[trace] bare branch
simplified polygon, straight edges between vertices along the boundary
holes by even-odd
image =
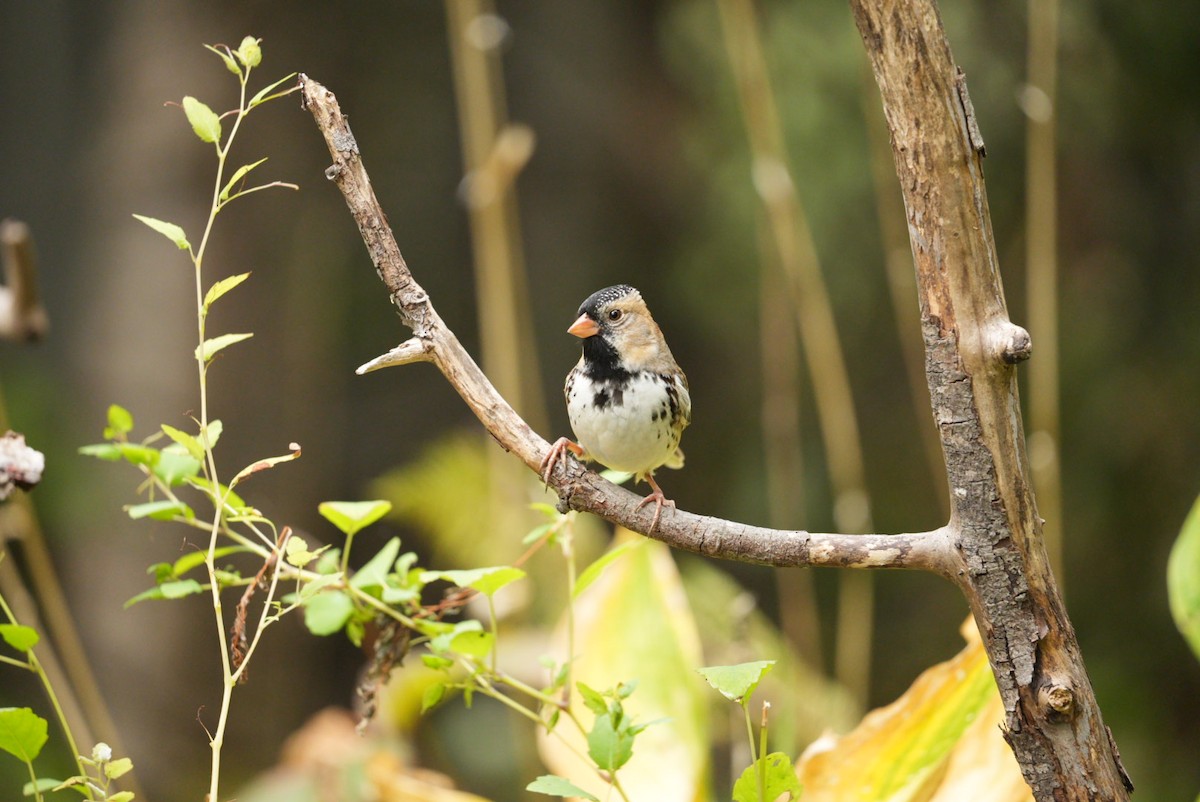
[[[917,275],[928,381],[950,481],[954,544],[963,562],[955,577],[974,613],[1006,708],[1005,734],[1038,801],[1126,800],[1132,788],[1103,721],[1042,542],[1042,526],[1029,477],[1015,368],[1032,351],[1028,334],[1008,320],[982,174],[983,144],[962,74],[955,64],[934,0],[851,0],[850,4],[882,96],[896,168],[904,198]]]
[[[433,361],[498,443],[536,472],[550,444],[528,426],[497,391],[437,314],[427,294],[412,277],[372,189],[355,140],[332,92],[302,74],[300,80],[304,105],[312,113],[334,160],[325,174],[338,185],[361,232],[371,259],[406,324],[414,331],[414,337],[386,355],[364,365],[359,372],[416,361]],[[768,529],[676,510],[662,518],[652,536],[676,548],[716,557],[781,567],[812,565],[863,568],[917,568],[950,577],[952,570],[947,530],[895,535],[842,535]],[[550,478],[565,507],[589,512],[643,534],[651,527],[652,510],[638,507],[639,497],[600,478],[572,459],[563,459]]]

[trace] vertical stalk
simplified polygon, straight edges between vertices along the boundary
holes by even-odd
[[[534,347],[514,181],[533,151],[533,134],[527,127],[512,124],[507,120],[506,98],[499,56],[506,32],[505,24],[496,14],[492,0],[445,0],[465,174],[463,198],[467,206],[474,251],[477,306],[480,324],[482,366],[499,390],[536,430],[545,428],[548,419],[540,390],[540,381]]]
[[[1056,144],[1056,89],[1059,0],[1028,0],[1028,43],[1027,82],[1021,104],[1027,117],[1026,214],[1027,311],[1030,332],[1037,349],[1037,358],[1030,361],[1028,376],[1030,426],[1029,445],[1030,466],[1040,512],[1045,519],[1043,531],[1046,549],[1061,586],[1063,582],[1062,561],[1063,537],[1061,468],[1059,455],[1060,419],[1058,324]]]
[[[804,209],[797,194],[785,149],[782,127],[769,81],[757,17],[751,0],[718,0],[722,28],[750,146],[754,185],[761,201],[760,210],[773,240],[777,258],[791,291],[803,352],[810,369],[821,434],[833,493],[833,515],[836,528],[843,532],[865,532],[873,529],[864,472],[862,448],[848,375],[838,336],[831,304]],[[873,580],[868,572],[842,572],[839,578],[839,609],[835,666],[837,677],[860,701],[865,699],[869,681],[873,619]]]
[[[800,424],[800,358],[793,312],[788,299],[785,280],[765,225],[760,221],[758,229],[762,266],[760,272],[760,325],[762,385],[761,423],[769,526],[779,529],[799,529],[804,527],[804,472]],[[811,665],[818,668],[824,665],[816,594],[811,570],[777,570],[775,574],[778,588],[780,624],[785,635]]]
[[[514,184],[516,177],[532,154],[535,136],[527,127],[508,123],[500,54],[507,32],[507,25],[496,13],[492,0],[445,0],[464,169],[461,196],[467,208],[472,244],[482,367],[498,389],[537,431],[545,431],[548,424],[536,354]],[[522,523],[514,520],[528,492],[527,476],[503,452],[488,448],[488,519],[496,530],[519,529]]]

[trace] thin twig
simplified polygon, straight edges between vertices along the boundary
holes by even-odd
[[[335,162],[325,173],[338,185],[357,224],[375,266],[403,320],[423,344],[423,349],[499,444],[536,473],[550,444],[530,428],[493,386],[435,310],[430,299],[411,274],[376,199],[356,141],[334,95],[322,85],[301,74],[302,99],[324,137]],[[675,510],[661,520],[651,536],[674,547],[715,557],[775,566],[819,565],[864,568],[917,568],[949,576],[955,570],[945,527],[922,533],[890,535],[825,534],[771,529]],[[634,493],[607,482],[572,459],[561,460],[549,478],[564,507],[592,513],[637,532],[648,533],[654,515]]]

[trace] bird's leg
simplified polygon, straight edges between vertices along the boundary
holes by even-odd
[[[543,459],[540,466],[540,474],[544,482],[548,487],[551,473],[565,451],[569,450],[579,458],[583,457],[584,449],[578,444],[564,436],[559,438],[551,447]]]
[[[661,489],[655,481],[652,475],[648,473],[645,478],[652,488],[652,492],[641,501],[635,509],[639,509],[644,506],[652,502],[656,503],[656,509],[653,517],[652,522],[647,534],[653,533],[657,526],[663,506],[668,506],[675,510],[676,506],[674,501],[666,498]]]

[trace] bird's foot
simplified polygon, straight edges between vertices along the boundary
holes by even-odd
[[[540,465],[539,472],[544,483],[548,488],[553,470],[567,449],[581,459],[585,451],[581,446],[566,437],[560,437],[547,452]]]
[[[654,532],[658,524],[663,507],[668,505],[672,510],[676,509],[676,504],[674,500],[666,498],[661,489],[654,480],[652,476],[646,475],[647,482],[652,486],[652,492],[639,502],[635,509],[638,510],[650,503],[655,503],[656,507],[652,521],[647,533],[648,535]]]

